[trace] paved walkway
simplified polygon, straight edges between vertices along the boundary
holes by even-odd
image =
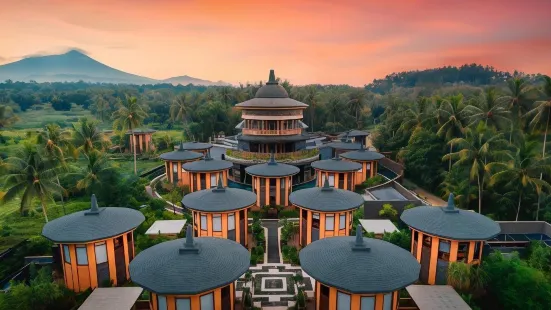
[[[267,228],[268,232],[266,237],[267,245],[265,250],[267,251],[267,263],[274,263],[278,264],[281,263],[279,248],[278,224],[278,220],[263,220],[262,225]]]
[[[415,189],[411,190],[414,192],[420,197],[428,202],[433,206],[442,206],[447,205],[447,202],[445,201],[439,197],[415,185]],[[409,180],[407,182],[414,184],[414,183]]]

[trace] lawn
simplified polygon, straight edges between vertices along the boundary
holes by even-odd
[[[79,118],[84,117],[95,119],[95,117],[91,114],[89,110],[85,110],[78,106],[68,111],[56,111],[50,107],[45,107],[44,109],[32,110],[27,110],[26,112],[18,113],[20,120],[11,127],[14,129],[28,129],[41,128],[50,123],[57,123],[64,127],[68,127],[72,123],[77,122]],[[106,128],[110,128],[110,124],[104,123],[100,123],[100,128],[104,129]]]

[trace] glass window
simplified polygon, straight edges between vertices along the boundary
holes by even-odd
[[[228,230],[234,230],[235,228],[235,215],[233,214],[229,214],[228,217]]]
[[[350,295],[340,292],[338,292],[337,297],[337,310],[350,310],[351,304],[351,300]]]
[[[167,301],[165,296],[157,295],[158,305],[158,310],[167,310]]]
[[[201,215],[201,230],[207,230],[207,216],[205,215]]]
[[[71,259],[70,255],[69,246],[65,245],[63,245],[64,256],[65,262],[70,264],[71,263]]]
[[[178,169],[178,164],[177,163],[173,163],[173,172],[176,173],[177,173]]]
[[[101,244],[96,244],[95,247],[96,264],[99,264],[107,262],[107,258],[106,245],[105,243]]]
[[[176,310],[190,310],[191,308],[191,303],[189,298],[176,298]]]
[[[360,309],[363,310],[374,310],[375,308],[375,297],[361,297],[361,305]]]
[[[87,252],[86,246],[76,246],[77,264],[80,265],[88,265],[88,261]]]
[[[221,232],[222,230],[222,222],[221,215],[213,215],[213,231],[217,232]]]
[[[216,187],[217,185],[217,179],[216,174],[212,174],[211,173],[210,178],[211,187]]]
[[[389,293],[384,295],[384,299],[383,310],[391,310],[392,308],[392,293]]]
[[[334,230],[334,216],[332,215],[326,215],[325,228],[325,230],[330,230],[328,231]]]
[[[335,185],[334,183],[334,179],[335,181],[334,175],[329,175],[328,179],[329,183],[330,186],[334,186]]]
[[[210,294],[204,295],[200,297],[200,309],[203,310],[214,310],[213,301],[213,295],[211,292]]]
[[[341,214],[339,217],[339,229],[345,229],[346,227],[346,214]]]

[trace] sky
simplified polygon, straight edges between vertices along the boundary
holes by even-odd
[[[91,57],[105,64],[127,72],[158,79],[184,75],[215,81],[222,80],[233,83],[267,80],[269,69],[275,69],[276,75],[297,84],[347,84],[361,86],[393,72],[462,64],[474,62],[509,71],[517,69],[529,73],[551,74],[551,0],[328,0],[276,0],[270,1],[212,0],[0,0],[0,65],[33,55],[57,54],[74,48],[84,51]]]

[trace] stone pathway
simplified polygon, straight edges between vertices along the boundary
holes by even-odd
[[[272,263],[278,264],[282,262],[280,253],[279,236],[278,230],[279,228],[278,220],[263,220],[262,225],[266,228],[268,233],[266,236],[267,245],[265,250],[267,251],[267,263],[274,264]]]

